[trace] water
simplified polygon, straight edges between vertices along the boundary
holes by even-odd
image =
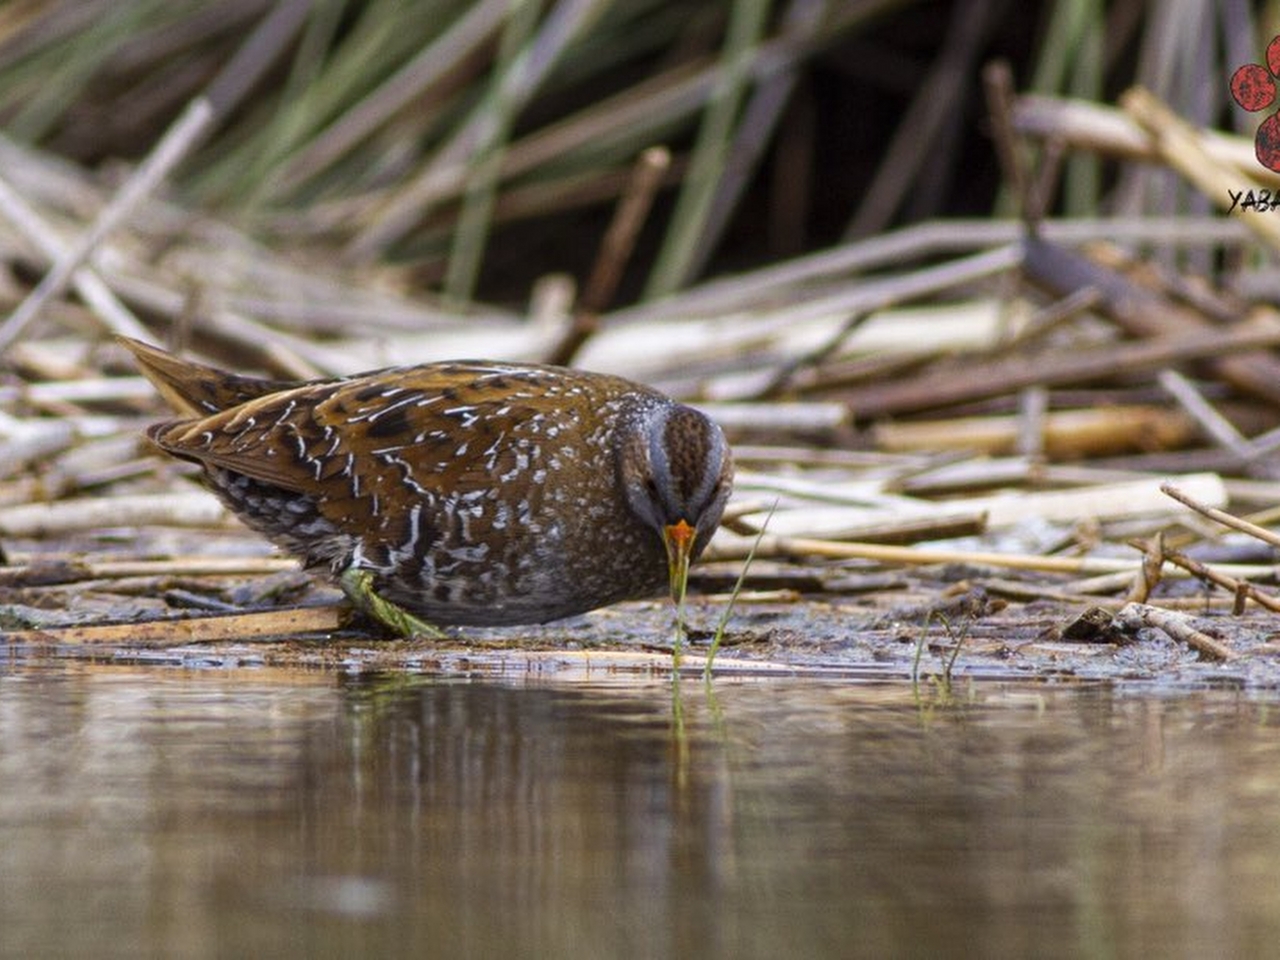
[[[324,673],[13,663],[0,667],[0,952],[5,956],[427,956],[452,957],[1263,956],[1280,940],[1280,701],[1274,695],[1206,690],[1163,695],[1101,688],[977,685],[949,702],[931,694],[918,703],[908,686],[781,680],[681,684],[632,677],[594,684],[333,675]]]

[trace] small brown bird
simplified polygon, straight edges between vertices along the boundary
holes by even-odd
[[[552,366],[480,361],[461,361],[385,369],[351,377],[292,383],[245,377],[187,361],[140,341],[119,338],[181,418],[156,424],[146,431],[151,441],[172,455],[199,463],[216,495],[249,525],[310,566],[328,566],[354,604],[400,635],[435,632],[430,624],[503,625],[547,622],[624,600],[682,591],[690,562],[702,552],[721,519],[732,483],[732,457],[722,432],[708,417],[651,389],[622,378]]]

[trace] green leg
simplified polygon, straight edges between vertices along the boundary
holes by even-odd
[[[373,576],[369,571],[351,566],[342,573],[339,582],[344,593],[355,606],[400,637],[406,638],[421,637],[442,638],[446,635],[437,627],[420,619],[402,608],[378,595],[372,587]]]

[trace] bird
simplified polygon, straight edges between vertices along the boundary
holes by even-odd
[[[397,636],[439,635],[441,626],[505,626],[551,622],[626,600],[669,594],[681,604],[690,563],[700,556],[719,524],[732,489],[733,459],[723,431],[707,414],[622,377],[557,366],[495,361],[463,360],[394,367],[343,377],[292,382],[246,376],[190,361],[140,340],[118,338],[177,416],[151,425],[145,435],[163,452],[200,465],[205,483],[244,522],[312,569],[327,570],[354,606]]]

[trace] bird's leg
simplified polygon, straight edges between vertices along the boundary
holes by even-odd
[[[400,637],[409,638],[420,636],[435,638],[442,638],[446,635],[437,627],[415,616],[396,604],[380,596],[373,588],[373,576],[368,570],[360,568],[353,564],[343,571],[339,579],[341,589],[354,606]]]

